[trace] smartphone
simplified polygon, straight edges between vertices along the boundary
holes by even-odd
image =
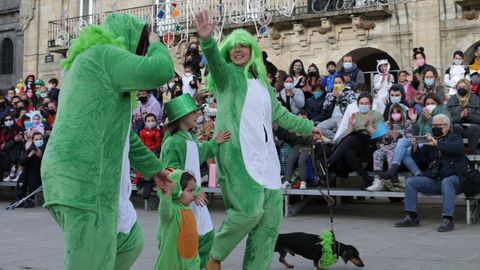
[[[415,137],[417,144],[425,144],[426,142],[426,136],[415,136]]]

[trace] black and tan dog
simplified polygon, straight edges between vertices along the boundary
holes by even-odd
[[[287,263],[285,259],[288,252],[293,256],[297,254],[307,259],[312,260],[316,270],[321,270],[319,263],[322,255],[322,246],[319,244],[320,240],[318,235],[310,234],[299,232],[293,232],[295,233],[279,234],[274,251],[279,253],[280,255],[279,261],[291,270],[294,266]],[[354,247],[350,245],[346,245],[339,242],[335,241],[335,248],[333,249],[337,256],[342,257],[342,258],[346,264],[349,260],[355,265],[359,267],[364,267],[364,262],[360,259],[358,250]]]

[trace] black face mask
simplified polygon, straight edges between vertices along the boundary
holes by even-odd
[[[316,70],[315,72],[310,72],[307,74],[311,77],[318,75],[317,74]]]
[[[435,138],[439,138],[443,136],[443,128],[441,127],[432,127],[432,134]]]
[[[198,48],[193,48],[189,50],[194,54],[198,53],[199,52]]]
[[[138,99],[141,103],[145,103],[146,102],[148,98],[145,96],[140,96],[142,97],[138,97]]]
[[[328,70],[329,74],[331,74],[331,75],[335,73],[335,70]]]
[[[49,114],[53,114],[52,115],[56,114],[56,111],[53,109],[48,109]]]
[[[457,89],[458,94],[463,97],[467,95],[468,91],[468,90],[464,88],[461,88]]]

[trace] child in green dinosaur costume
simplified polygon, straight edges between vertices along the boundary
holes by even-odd
[[[159,227],[160,229],[159,234],[161,241],[159,245],[160,253],[157,259],[154,269],[159,270],[196,270],[200,269],[200,258],[198,253],[199,237],[197,231],[195,218],[192,211],[191,206],[195,196],[199,191],[200,187],[197,186],[195,178],[192,174],[178,170],[172,170],[169,176],[173,183],[160,183],[157,186],[157,193],[160,199],[159,209],[160,221]]]
[[[160,159],[162,165],[164,169],[169,168],[185,170],[194,173],[197,186],[201,187],[200,165],[207,160],[214,157],[217,144],[221,144],[229,138],[229,132],[219,132],[214,139],[199,144],[195,134],[192,130],[196,127],[196,120],[198,117],[198,111],[202,108],[196,105],[190,94],[185,94],[171,100],[165,104],[165,110],[169,121],[167,134],[163,141]],[[214,227],[207,207],[204,203],[204,196],[198,195],[196,201],[201,205],[192,204],[192,210],[196,221],[199,238],[200,269],[204,268],[208,260],[214,237]],[[159,236],[162,231],[159,230]],[[160,244],[162,239],[159,239]]]
[[[214,92],[217,102],[216,130],[229,130],[232,139],[219,146],[216,155],[218,181],[222,189],[226,211],[226,216],[219,230],[216,234],[209,261],[205,269],[220,269],[220,262],[224,260],[241,240],[248,234],[242,269],[265,270],[269,268],[282,217],[282,197],[279,161],[272,133],[272,122],[276,122],[279,126],[303,135],[315,134],[315,138],[320,136],[318,130],[314,129],[311,121],[294,116],[281,106],[268,82],[260,48],[252,36],[244,30],[236,30],[229,35],[218,50],[215,40],[211,36],[216,26],[216,21],[209,22],[207,11],[203,11],[196,15],[197,32],[201,40],[201,46],[208,62],[209,74],[207,80],[209,88]]]
[[[108,16],[102,26],[89,26],[82,31],[78,39],[74,40],[62,65],[66,75],[59,100],[59,107],[54,128],[44,155],[41,169],[45,201],[45,205],[61,227],[64,234],[64,269],[129,269],[143,249],[143,234],[138,224],[135,210],[129,199],[131,191],[130,174],[130,166],[149,179],[153,177],[156,181],[168,181],[161,169],[161,164],[152,152],[148,150],[131,130],[130,125],[133,101],[131,93],[137,89],[151,89],[163,84],[173,78],[173,65],[168,49],[159,42],[158,36],[149,33],[145,23],[136,17],[125,14],[113,14]]]

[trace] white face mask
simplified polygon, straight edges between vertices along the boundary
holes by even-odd
[[[462,65],[463,63],[463,61],[461,60],[454,60],[454,65]]]
[[[157,125],[157,123],[155,122],[146,122],[145,125],[146,128],[151,129],[155,128]]]
[[[435,110],[436,106],[437,105],[427,105],[426,107],[430,114]]]
[[[172,88],[176,85],[175,84],[174,82],[170,82],[168,85],[170,89],[174,89]]]
[[[293,89],[294,88],[294,84],[290,82],[285,82],[284,85],[285,89]]]
[[[192,73],[185,73],[185,76],[188,77],[192,76]]]

